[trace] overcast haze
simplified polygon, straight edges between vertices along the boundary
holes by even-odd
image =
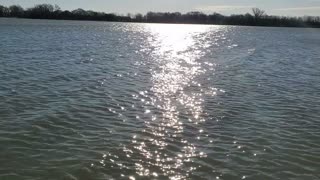
[[[216,12],[227,15],[250,12],[251,7],[258,7],[265,10],[269,15],[278,15],[301,16],[305,15],[320,16],[320,0],[243,0],[112,0],[114,1],[108,0],[0,0],[0,4],[5,5],[19,4],[25,8],[30,7],[36,4],[43,3],[57,4],[64,10],[72,10],[78,8],[89,10],[108,12],[123,14],[130,13],[145,13],[149,11],[170,12],[178,12],[201,11],[207,13]]]

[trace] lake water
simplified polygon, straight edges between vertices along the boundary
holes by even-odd
[[[39,180],[68,179],[73,180],[132,179],[213,179],[232,180],[241,179],[264,180],[313,180],[320,179],[320,31],[316,29],[189,25],[147,24],[34,20],[0,19],[0,180]]]

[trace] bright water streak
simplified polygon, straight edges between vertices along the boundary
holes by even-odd
[[[311,29],[267,28],[220,26],[115,23],[0,19],[0,26],[0,153],[0,179],[198,179],[319,179],[320,165],[320,133],[320,105],[320,60],[320,31]]]

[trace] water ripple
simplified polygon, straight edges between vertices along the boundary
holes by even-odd
[[[307,29],[268,28],[184,25],[117,23],[32,20],[14,20],[0,19],[0,27],[0,75],[0,179],[75,179],[79,180],[98,179],[299,179],[319,179],[319,116],[320,101],[319,96],[319,47],[315,44],[320,40],[319,31]]]

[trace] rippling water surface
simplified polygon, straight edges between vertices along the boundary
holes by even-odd
[[[310,29],[188,25],[148,24],[0,19],[0,179],[68,179],[72,180],[119,179],[169,179],[173,180],[188,179],[221,179],[225,180],[244,179],[262,180],[267,179],[315,180],[320,178],[320,30]]]

